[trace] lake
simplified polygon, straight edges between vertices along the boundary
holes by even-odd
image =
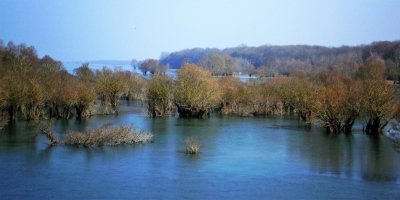
[[[358,131],[351,135],[328,135],[319,127],[305,128],[302,123],[292,118],[259,118],[215,117],[203,120],[171,117],[166,119],[152,119],[144,115],[144,109],[137,104],[124,105],[120,116],[95,116],[86,120],[55,121],[53,129],[61,136],[69,130],[82,131],[89,128],[95,128],[107,123],[115,125],[131,125],[154,133],[154,143],[111,147],[89,148],[61,146],[48,147],[48,142],[43,135],[36,135],[34,123],[18,121],[7,126],[0,136],[0,199],[6,199],[236,199],[400,199],[400,154],[395,151],[389,140],[384,137],[370,137]],[[196,157],[184,154],[184,139],[195,136],[201,145],[201,151]]]

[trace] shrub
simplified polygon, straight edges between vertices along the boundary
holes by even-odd
[[[185,140],[185,153],[188,154],[194,155],[195,154],[199,153],[200,147],[199,143],[193,138],[189,138]]]

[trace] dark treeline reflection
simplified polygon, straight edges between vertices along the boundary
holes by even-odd
[[[361,179],[369,181],[398,181],[400,162],[397,158],[397,153],[386,146],[391,146],[387,139],[374,136],[367,136],[359,134],[347,135],[312,134],[306,134],[296,138],[296,141],[291,141],[287,146],[292,158],[301,160],[299,161],[306,165],[315,173],[320,174],[331,175],[349,178]]]

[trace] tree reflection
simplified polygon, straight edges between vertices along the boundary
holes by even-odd
[[[377,136],[369,136],[361,134],[345,135],[335,135],[316,133],[310,133],[308,134],[299,134],[296,141],[290,141],[288,147],[291,159],[297,159],[302,164],[308,166],[310,171],[317,174],[332,175],[356,179],[361,179],[369,181],[395,181],[398,179],[400,166],[400,157],[392,147],[391,149],[390,141],[385,138]]]

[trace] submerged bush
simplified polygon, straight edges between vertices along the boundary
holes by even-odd
[[[147,143],[153,142],[153,134],[144,132],[143,130],[136,130],[131,127],[127,126],[111,127],[106,126],[96,129],[89,130],[85,132],[72,132],[67,134],[64,139],[64,144],[69,145],[95,146],[110,146],[124,144]]]
[[[153,134],[146,132],[142,130],[137,130],[129,126],[117,126],[119,127],[105,126],[97,129],[93,129],[83,132],[71,132],[65,135],[64,140],[60,141],[59,140],[56,135],[51,128],[51,124],[47,123],[40,123],[39,128],[40,132],[43,133],[50,142],[51,145],[63,144],[66,145],[75,145],[88,147],[97,146],[109,146],[125,144],[146,143],[151,143],[153,140]]]
[[[185,140],[185,153],[188,154],[193,154],[191,155],[199,153],[200,147],[199,143],[193,138],[189,138]]]
[[[51,124],[50,123],[46,123],[44,122],[40,124],[39,125],[39,129],[46,137],[50,142],[51,145],[55,145],[59,144],[59,141],[56,135],[51,128]]]

